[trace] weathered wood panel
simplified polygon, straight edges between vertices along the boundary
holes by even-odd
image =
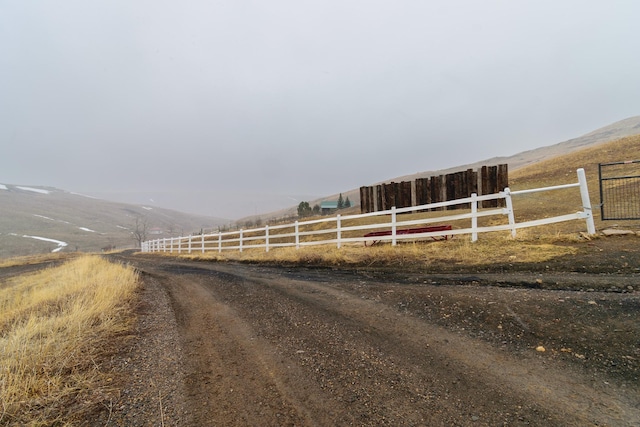
[[[414,181],[405,181],[398,183],[393,182],[370,187],[361,187],[360,191],[361,199],[361,212],[365,213],[390,209],[394,206],[400,208],[440,202],[468,197],[474,193],[481,195],[498,193],[508,186],[508,165],[503,164],[496,166],[483,166],[477,170],[469,169],[465,171],[444,175],[435,176],[428,178],[419,178]],[[479,207],[489,208],[504,204],[504,200],[484,201]],[[453,209],[468,208],[469,206],[457,205],[448,208]]]

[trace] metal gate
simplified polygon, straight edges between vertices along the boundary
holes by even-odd
[[[636,220],[640,219],[640,160],[599,164],[599,180],[600,196],[601,220]]]

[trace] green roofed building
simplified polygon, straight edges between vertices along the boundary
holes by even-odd
[[[338,208],[338,202],[336,201],[322,201],[320,206],[322,215],[323,214],[329,214],[337,210]]]

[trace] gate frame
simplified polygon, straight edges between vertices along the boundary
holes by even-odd
[[[640,163],[640,160],[628,160],[624,161],[605,163],[599,163],[598,166],[599,190],[600,200],[600,216],[602,221],[611,220],[640,220],[640,211],[637,217],[625,218],[606,218],[605,216],[603,181],[613,180],[620,179],[635,178],[640,180],[640,175],[630,176],[619,176],[607,178],[602,178],[602,166],[610,166],[627,164]]]

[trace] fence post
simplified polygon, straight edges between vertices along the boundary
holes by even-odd
[[[192,235],[189,235],[188,242],[188,253],[191,254],[192,252]]]
[[[241,228],[239,232],[239,252],[243,252],[243,229]]]
[[[578,179],[580,186],[580,190],[584,212],[586,218],[587,230],[588,234],[592,235],[596,233],[595,228],[592,210],[585,172],[583,168],[579,168],[577,171]]]
[[[182,237],[181,237],[177,239],[178,243],[178,251],[179,255],[181,253],[182,245]]]
[[[266,252],[269,252],[269,226],[267,225],[265,225],[265,246]]]
[[[203,254],[205,251],[205,239],[204,230],[203,233],[201,235],[201,250]]]
[[[340,214],[337,214],[336,218],[337,238],[337,248],[340,249],[341,247],[341,218]]]
[[[299,223],[296,219],[295,224],[295,241],[296,249],[299,249],[300,247],[299,234]]]
[[[397,244],[397,237],[396,239],[397,234],[397,230],[396,211],[396,207],[394,206],[391,208],[392,212],[391,216],[392,236],[392,246],[396,246]]]
[[[166,252],[166,246],[167,248],[166,242],[166,238],[163,238],[163,252]]]
[[[222,251],[222,234],[219,230],[218,237],[218,252],[221,253]]]
[[[477,193],[472,193],[471,196],[472,201],[471,202],[471,212],[472,216],[471,218],[472,238],[472,242],[476,242],[478,240],[477,225],[478,220],[477,213],[478,208]]]
[[[511,227],[511,233],[513,238],[517,237],[516,236],[515,220],[511,195],[509,187],[506,187],[503,192],[505,200],[509,224]]]

